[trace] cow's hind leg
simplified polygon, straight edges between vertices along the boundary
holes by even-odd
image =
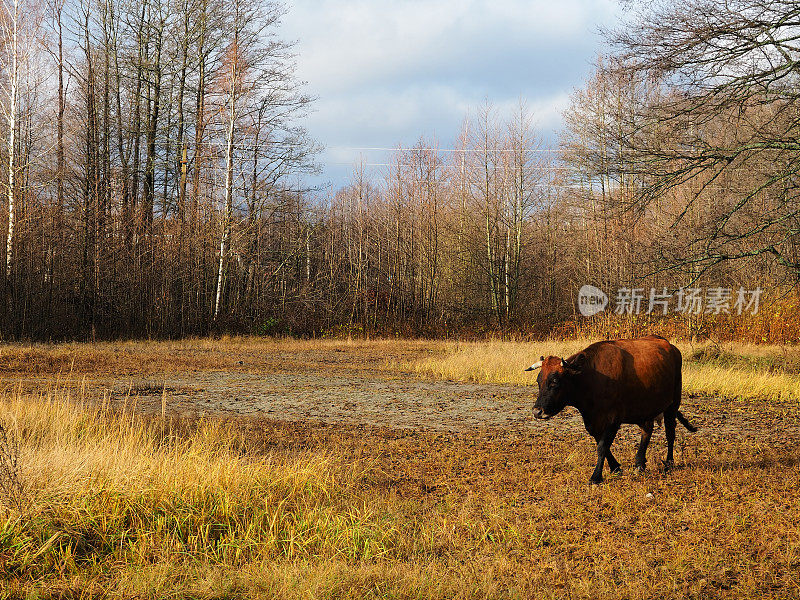
[[[673,394],[673,403],[664,411],[664,426],[667,442],[667,456],[664,465],[665,470],[668,470],[674,466],[673,450],[674,446],[677,416],[680,406],[682,396],[681,394],[682,384],[681,361],[680,353],[676,351],[677,353],[677,367],[678,367]]]
[[[646,469],[646,454],[651,438],[654,426],[654,421],[650,420],[639,424],[642,433],[635,460],[636,469],[642,471]]]
[[[667,442],[667,456],[664,465],[666,471],[674,466],[674,460],[673,453],[675,438],[677,408],[672,407],[664,412],[664,425]]]
[[[611,424],[596,438],[597,444],[597,463],[591,478],[590,483],[597,484],[603,482],[602,473],[605,460],[610,457],[609,466],[613,470],[614,462],[619,469],[619,464],[613,457],[610,452],[610,448],[619,429],[620,424]]]

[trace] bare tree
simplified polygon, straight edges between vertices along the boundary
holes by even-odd
[[[16,141],[20,75],[20,65],[24,47],[20,48],[21,21],[23,17],[19,0],[10,0],[4,3],[0,17],[0,25],[3,34],[2,47],[2,66],[6,76],[3,101],[1,106],[6,126],[7,178],[5,186],[8,205],[8,225],[7,230],[5,270],[6,281],[10,283],[14,256],[14,236],[16,221],[16,184],[15,179],[18,166],[15,161],[17,154]]]
[[[676,245],[662,256],[661,267],[691,267],[696,276],[718,263],[769,254],[800,277],[800,258],[796,251],[796,239],[800,231],[800,134],[800,5],[793,0],[732,0],[722,3],[709,0],[665,1],[654,3],[630,3],[638,9],[632,21],[610,35],[619,52],[609,67],[618,73],[658,87],[659,93],[650,95],[630,113],[615,136],[624,149],[624,158],[615,165],[619,172],[639,174],[643,184],[633,200],[639,213],[682,186],[694,188],[683,208],[676,213],[672,228],[679,228],[697,205],[715,197],[688,252]]]

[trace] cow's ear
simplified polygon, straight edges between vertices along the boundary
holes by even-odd
[[[584,353],[580,353],[569,361],[564,361],[564,366],[571,371],[575,373],[580,373],[583,369],[585,365],[586,360],[586,356]]]

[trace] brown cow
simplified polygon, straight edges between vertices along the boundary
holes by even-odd
[[[642,430],[641,440],[636,456],[636,468],[643,470],[646,464],[646,453],[651,437],[655,420],[663,414],[664,424],[668,446],[665,469],[674,465],[673,452],[676,418],[690,431],[697,431],[679,411],[681,396],[681,372],[682,358],[678,349],[662,337],[649,336],[644,338],[606,341],[595,343],[566,359],[550,356],[529,367],[527,371],[542,368],[537,378],[539,393],[534,409],[534,418],[547,419],[558,413],[566,406],[574,406],[580,412],[587,430],[597,441],[597,463],[591,478],[591,483],[600,483],[605,459],[612,473],[621,472],[620,465],[611,453],[611,446],[621,424],[637,424]]]

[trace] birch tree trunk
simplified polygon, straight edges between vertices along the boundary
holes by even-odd
[[[238,67],[235,53],[238,49],[234,40],[234,55],[231,60],[230,71],[230,86],[229,109],[227,128],[226,151],[225,194],[225,204],[223,222],[223,232],[221,238],[216,290],[213,315],[213,319],[216,323],[220,311],[223,287],[225,260],[229,242],[232,215],[233,191],[233,153],[234,131],[236,116],[236,111]]]
[[[7,193],[8,205],[8,223],[6,249],[6,281],[10,283],[12,273],[14,254],[15,202],[15,186],[16,120],[19,76],[18,59],[18,40],[19,0],[14,0],[12,10],[8,17],[11,23],[6,23],[6,33],[10,41],[9,56],[10,61],[8,91],[8,101],[5,107],[5,114],[8,131],[7,146],[8,168]]]
[[[232,106],[231,113],[228,124],[228,135],[226,147],[225,204],[222,239],[221,239],[216,292],[213,317],[215,322],[217,320],[220,310],[222,295],[224,268],[230,233],[232,210],[233,163],[233,142],[234,120],[235,113]]]

